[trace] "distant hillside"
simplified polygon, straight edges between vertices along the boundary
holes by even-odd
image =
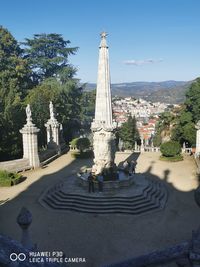
[[[117,95],[123,97],[127,97],[131,96],[137,98],[141,98],[154,102],[161,101],[159,102],[172,103],[180,103],[184,102],[185,98],[185,93],[188,87],[191,83],[191,81],[187,82],[183,81],[165,81],[161,82],[141,82],[123,83],[111,84],[112,95]],[[89,82],[86,86],[86,90],[91,90],[96,88],[96,84],[90,83]]]

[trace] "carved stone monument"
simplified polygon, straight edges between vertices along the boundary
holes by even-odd
[[[36,168],[40,166],[40,163],[38,153],[38,142],[37,135],[40,130],[32,123],[32,115],[29,103],[26,108],[26,119],[27,123],[24,126],[20,131],[21,134],[22,132],[23,144],[23,158],[28,159],[29,161],[29,165],[34,168]]]
[[[55,149],[58,154],[62,153],[61,152],[60,143],[60,130],[61,126],[59,122],[57,120],[55,116],[54,107],[53,108],[53,104],[50,100],[49,108],[50,114],[50,118],[45,125],[45,126],[47,130],[47,144],[48,148],[53,149]]]
[[[195,156],[199,156],[200,154],[200,121],[198,121],[195,127],[197,129],[196,136],[196,147]]]
[[[96,173],[100,173],[103,169],[107,169],[113,166],[114,162],[115,154],[115,136],[114,131],[116,127],[116,123],[113,120],[112,116],[111,95],[110,83],[109,62],[108,47],[106,41],[106,37],[107,35],[104,31],[101,35],[101,41],[99,49],[99,54],[98,75],[96,96],[95,111],[95,117],[91,125],[91,129],[93,133],[93,138],[94,160],[94,164],[91,170]]]

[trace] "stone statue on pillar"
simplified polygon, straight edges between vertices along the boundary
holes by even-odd
[[[53,104],[51,100],[49,106],[50,114],[50,118],[52,121],[56,119],[55,118],[54,109]]]
[[[95,174],[101,173],[104,169],[108,169],[114,167],[114,161],[116,148],[115,145],[115,132],[116,124],[113,120],[112,116],[111,93],[110,84],[109,61],[108,48],[106,40],[107,33],[103,32],[101,35],[101,42],[99,48],[99,54],[98,75],[96,96],[95,111],[95,117],[91,125],[91,129],[93,133],[94,164],[92,170]]]
[[[28,159],[29,161],[29,165],[34,168],[36,168],[40,166],[39,156],[38,151],[38,140],[37,135],[40,130],[32,123],[32,114],[30,106],[30,104],[28,104],[26,108],[26,122],[27,122],[24,126],[20,131],[21,134],[22,132],[23,144],[23,158]]]
[[[32,124],[32,113],[30,108],[30,104],[28,104],[26,108],[26,118],[27,116],[26,120],[28,125]]]
[[[50,101],[49,106],[50,119],[49,119],[45,125],[45,126],[47,130],[47,147],[50,149],[55,149],[55,151],[59,154],[61,153],[60,140],[60,124],[57,120],[55,116],[54,109],[52,101]]]

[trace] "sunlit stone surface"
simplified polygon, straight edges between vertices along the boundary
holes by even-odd
[[[96,173],[100,173],[103,169],[113,167],[114,163],[115,153],[116,149],[115,148],[115,137],[114,130],[116,125],[113,121],[112,115],[111,96],[110,83],[109,62],[108,47],[106,41],[106,37],[107,35],[104,31],[101,35],[101,41],[99,49],[99,60],[98,71],[97,90],[96,95],[95,114],[95,118],[91,126],[93,134],[94,161],[92,171]]]

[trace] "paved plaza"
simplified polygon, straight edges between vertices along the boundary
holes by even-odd
[[[159,161],[159,153],[153,153],[147,152],[138,155],[136,173],[142,173],[150,178],[163,180],[168,191],[168,198],[166,206],[164,210],[138,216],[111,214],[113,215],[99,215],[70,212],[56,212],[52,210],[45,209],[38,201],[41,195],[50,187],[61,181],[65,182],[74,179],[74,174],[82,167],[90,167],[92,164],[92,160],[74,160],[69,153],[62,156],[44,168],[37,169],[36,171],[29,171],[25,173],[27,177],[26,181],[16,186],[9,188],[0,188],[0,232],[20,241],[20,230],[16,222],[16,218],[22,206],[26,206],[32,213],[33,217],[33,222],[30,228],[33,242],[37,243],[39,251],[54,251],[56,250],[65,252],[66,257],[85,257],[87,261],[86,265],[82,264],[71,264],[77,266],[87,266],[91,267],[100,266],[106,263],[111,263],[166,247],[191,238],[191,232],[199,227],[200,215],[199,209],[194,200],[194,190],[198,185],[196,174],[196,167],[193,158],[186,155],[183,162],[171,163]],[[116,163],[119,164],[131,155],[127,153],[118,153],[116,157]]]

